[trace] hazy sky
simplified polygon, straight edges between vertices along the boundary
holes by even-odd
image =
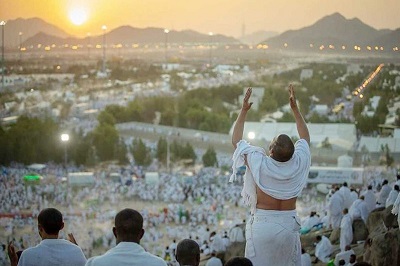
[[[236,37],[241,36],[243,22],[245,26],[245,33],[248,34],[260,30],[276,31],[281,32],[291,29],[297,29],[312,24],[324,16],[337,12],[348,18],[357,17],[367,24],[377,29],[387,28],[395,29],[400,27],[400,0],[262,0],[127,0],[0,0],[0,20],[10,20],[8,19],[39,17],[63,29],[67,32],[79,36],[84,36],[89,32],[94,35],[102,33],[101,26],[106,24],[108,29],[112,29],[122,25],[129,25],[142,28],[151,26],[177,30],[192,29],[204,33],[212,32],[224,34]],[[79,26],[72,23],[69,13],[73,9],[83,9],[88,19]],[[84,14],[80,16],[77,10],[74,15],[84,20]]]

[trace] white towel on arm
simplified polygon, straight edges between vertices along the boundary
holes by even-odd
[[[311,164],[311,156],[308,143],[303,139],[299,139],[295,145],[295,151],[291,159],[286,162],[279,162],[266,155],[265,150],[259,147],[253,146],[243,140],[239,141],[232,158],[233,162],[233,173],[230,178],[230,183],[236,179],[236,169],[244,164],[245,155],[247,155],[247,163],[248,167],[245,173],[243,190],[241,194],[245,203],[251,207],[251,213],[255,212],[257,200],[256,191],[256,185],[265,193],[277,199],[284,200],[296,197],[300,194],[307,181],[309,169]]]

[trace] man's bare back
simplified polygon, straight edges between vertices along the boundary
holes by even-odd
[[[266,194],[257,187],[257,203],[256,207],[259,209],[270,210],[276,210],[280,211],[291,210],[295,210],[296,208],[296,203],[297,197],[286,200],[279,200],[272,197]]]

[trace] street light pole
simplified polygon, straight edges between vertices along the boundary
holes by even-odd
[[[165,35],[165,68],[167,68],[168,56],[168,37],[169,29],[165,29],[164,31]]]
[[[69,135],[65,133],[64,133],[62,134],[61,135],[61,141],[64,142],[64,163],[66,169],[67,167],[68,158],[67,149],[67,143],[69,140]]]
[[[87,47],[88,51],[88,58],[90,58],[90,54],[91,42],[91,38],[90,40],[91,36],[91,33],[89,33],[91,32],[87,33],[88,43]]]
[[[102,26],[103,34],[103,62],[102,71],[105,76],[106,70],[106,34],[107,26],[105,25]]]
[[[19,33],[19,60],[21,63],[22,59],[22,53],[21,55],[22,49],[22,34],[24,33],[20,32]]]
[[[4,40],[4,30],[6,23],[6,21],[2,20],[4,21],[0,21],[0,25],[2,28],[2,62],[1,66],[2,76],[2,90],[6,89],[5,88],[4,71],[5,66],[4,59],[4,51],[5,47]]]
[[[209,66],[211,69],[212,59],[212,40],[213,32],[209,32]]]

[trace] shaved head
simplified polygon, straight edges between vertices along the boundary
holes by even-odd
[[[288,135],[284,134],[281,134],[272,141],[269,148],[270,154],[271,157],[275,160],[281,162],[285,162],[291,159],[292,156],[294,152],[294,145],[291,139]]]

